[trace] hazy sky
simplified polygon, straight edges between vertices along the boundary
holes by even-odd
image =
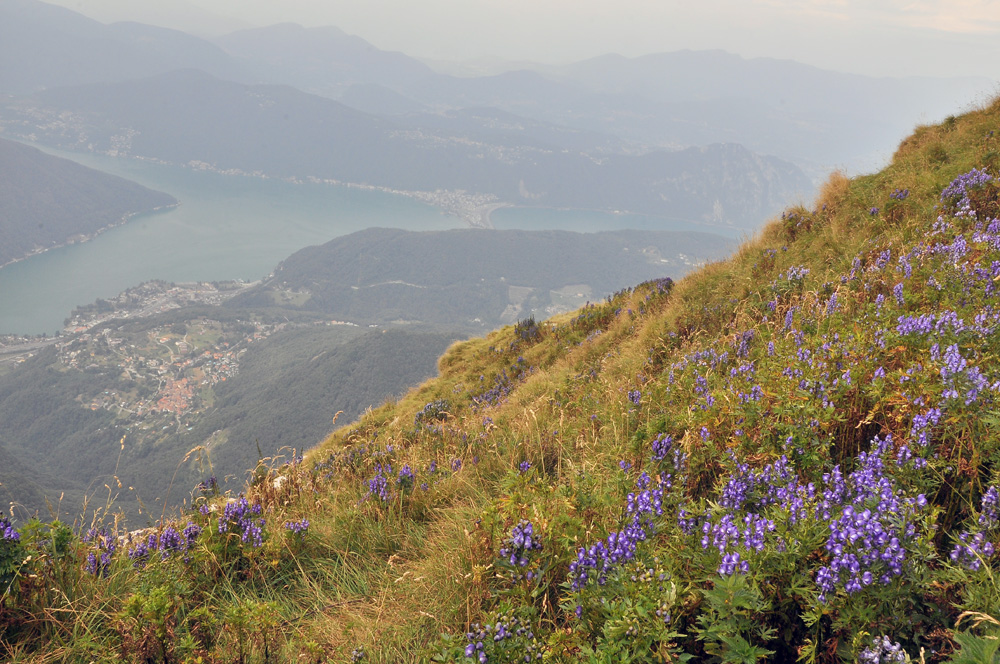
[[[135,20],[207,34],[281,22],[294,22],[309,26],[333,25],[364,38],[382,49],[402,51],[416,57],[456,60],[493,56],[553,63],[569,62],[610,52],[631,56],[682,49],[723,49],[748,57],[766,56],[793,59],[826,68],[878,75],[978,75],[1000,80],[1000,0],[319,0],[50,0],[102,21]]]

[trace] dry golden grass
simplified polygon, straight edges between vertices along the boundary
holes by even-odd
[[[850,186],[850,179],[841,171],[837,170],[831,173],[818,192],[815,205],[816,208],[822,210],[824,209],[832,213],[839,209],[849,190]]]

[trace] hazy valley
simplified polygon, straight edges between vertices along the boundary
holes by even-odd
[[[636,57],[610,53],[556,64],[506,61],[448,62],[387,50],[339,28],[281,23],[206,36],[135,22],[102,23],[70,9],[33,0],[0,0],[0,501],[0,659],[21,663],[480,662],[1000,662],[1000,443],[997,283],[1000,271],[1000,108],[987,77],[852,75],[787,60],[671,47]],[[965,8],[980,32],[992,24],[979,8]],[[181,9],[212,22],[207,0]]]

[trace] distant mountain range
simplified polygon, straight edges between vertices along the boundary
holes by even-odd
[[[33,0],[4,0],[0,5],[0,92],[8,94],[25,94],[48,88],[138,78],[183,68],[197,68],[221,77],[238,80],[251,80],[252,74],[219,47],[209,42],[182,32],[135,23],[118,23],[106,25],[65,8]]]
[[[87,237],[110,226],[121,223],[131,215],[178,203],[172,196],[151,190],[130,181],[82,166],[69,160],[46,154],[35,148],[12,141],[0,139],[0,262],[0,266],[38,251]]]
[[[183,70],[140,80],[52,89],[6,103],[2,111],[8,133],[67,149],[80,149],[208,167],[225,172],[256,173],[283,178],[318,178],[410,191],[458,190],[495,196],[501,201],[536,206],[620,210],[704,223],[751,228],[792,198],[802,197],[812,185],[797,167],[779,159],[757,155],[736,144],[721,144],[676,151],[655,151],[642,154],[591,154],[543,141],[559,132],[532,127],[535,137],[523,129],[481,128],[486,118],[470,121],[467,116],[447,127],[413,124],[357,111],[338,102],[284,86],[233,84],[194,70]]]
[[[0,108],[1,131],[53,145],[282,177],[315,177],[401,189],[462,191],[531,206],[622,210],[753,229],[787,202],[810,198],[815,185],[835,166],[855,170],[876,167],[914,124],[955,112],[954,99],[972,100],[990,83],[979,79],[879,79],[826,71],[789,61],[744,58],[720,51],[663,53],[636,58],[608,55],[560,67],[542,66],[477,77],[448,76],[403,53],[385,51],[334,27],[310,28],[287,24],[236,32],[211,42],[177,31],[130,23],[106,25],[36,0],[8,0],[0,6],[0,62],[17,64],[0,67],[0,92],[16,95]]]
[[[487,76],[462,77],[443,74],[405,54],[381,50],[362,39],[332,27],[307,28],[289,23],[241,31],[208,42],[181,32],[132,23],[105,25],[68,10],[33,0],[6,0],[0,7],[0,61],[18,66],[0,66],[0,92],[23,94],[53,87],[144,78],[183,68],[198,69],[225,80],[246,83],[285,84],[377,114],[400,115],[488,107],[530,120],[591,132],[633,144],[633,148],[678,148],[715,143],[739,143],[753,151],[793,161],[817,179],[834,166],[855,170],[879,166],[914,124],[938,120],[993,89],[990,81],[968,77],[929,80],[915,77],[877,78],[828,71],[794,62],[762,58],[748,59],[721,51],[682,51],[631,58],[610,54],[563,66],[516,64],[517,69]]]
[[[309,92],[337,98],[353,86],[376,85],[395,90],[400,90],[438,76],[430,67],[402,53],[383,51],[359,37],[350,35],[335,27],[305,28],[297,24],[285,23],[262,28],[239,31],[213,41],[226,52],[246,65],[260,82],[288,84]]]
[[[378,113],[401,114],[432,110],[490,107],[537,121],[613,136],[642,146],[676,148],[715,143],[737,142],[756,152],[778,156],[819,174],[833,167],[872,168],[885,159],[916,123],[932,121],[958,111],[954,100],[977,101],[977,96],[992,89],[990,81],[966,76],[932,80],[918,77],[878,78],[829,71],[791,61],[762,58],[748,59],[722,51],[678,51],[631,58],[610,54],[563,66],[515,64],[515,69],[491,75],[464,77],[436,73],[414,58],[379,50],[361,39],[333,28],[307,28],[288,24],[238,32],[214,42],[246,64],[262,82],[282,82]]]

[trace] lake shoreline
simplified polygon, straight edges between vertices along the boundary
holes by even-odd
[[[123,160],[92,153],[70,153],[49,149],[45,151],[169,194],[179,203],[132,214],[85,236],[77,236],[12,260],[0,269],[0,335],[27,336],[58,333],[66,316],[75,308],[114,295],[140,283],[156,280],[178,283],[243,279],[251,282],[272,271],[277,264],[303,247],[322,244],[340,236],[373,227],[395,227],[413,231],[460,228],[466,225],[460,219],[442,214],[441,209],[410,197],[359,187],[332,186],[307,182],[295,183],[249,176],[232,177],[179,166],[134,159]]]
[[[65,247],[89,242],[108,231],[123,226],[136,217],[149,214],[154,214],[170,210],[179,206],[181,201],[175,201],[174,203],[140,211],[126,213],[118,222],[106,225],[88,234],[81,233],[72,236],[64,242],[37,249],[0,265],[0,270],[6,267],[43,254],[49,251]]]
[[[591,232],[625,229],[713,232],[707,225],[671,224],[649,217],[616,215],[608,211],[590,211],[520,206],[491,195],[478,195],[460,191],[419,192],[309,179],[292,181],[247,174],[218,173],[204,169],[131,158],[123,159],[92,153],[73,154],[51,149],[45,150],[169,194],[180,203],[133,215],[90,235],[19,258],[0,269],[0,334],[31,335],[58,332],[69,311],[100,298],[107,298],[145,281],[160,280],[174,283],[258,279],[296,251],[371,227],[396,228],[412,231],[446,230],[460,227]],[[728,234],[742,233],[731,229],[719,230]]]

